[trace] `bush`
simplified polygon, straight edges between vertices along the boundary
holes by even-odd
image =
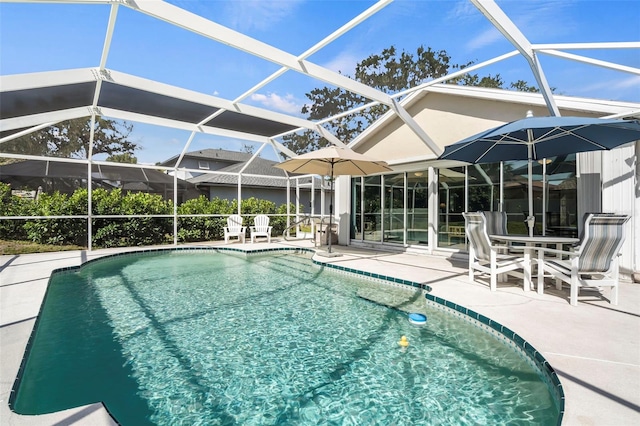
[[[26,222],[23,227],[26,232],[28,240],[41,244],[87,246],[87,227],[85,219],[77,219],[61,218],[59,219],[37,219]],[[31,214],[35,216],[50,216],[81,215],[86,214],[87,198],[87,189],[78,189],[70,197],[57,191],[52,194],[42,193],[34,204]]]
[[[24,199],[12,195],[10,185],[0,182],[0,216],[31,216],[35,203],[33,200]],[[27,240],[27,233],[24,228],[25,220],[10,220],[0,220],[0,238],[10,240]]]
[[[273,216],[270,222],[273,227],[272,231],[272,235],[283,235],[287,225],[287,217],[285,216],[287,212],[287,204],[282,204],[277,209],[276,213],[283,216]],[[290,212],[295,212],[296,210],[295,204],[290,203]],[[303,213],[303,206],[300,206],[300,212]]]
[[[173,239],[173,217],[159,218],[150,215],[173,215],[173,204],[158,195],[143,193],[124,193],[119,189],[108,190],[100,188],[92,191],[92,214],[109,216],[136,215],[141,217],[127,218],[92,218],[92,245],[101,248],[152,245],[171,243]],[[237,212],[237,200],[228,200],[217,198],[210,200],[203,196],[189,200],[177,207],[177,215],[208,215],[193,217],[182,217],[178,219],[178,241],[185,242],[219,240],[223,239],[227,216]],[[29,240],[39,244],[87,246],[87,219],[53,219],[11,220],[0,220],[0,238],[8,240]],[[88,190],[79,188],[70,196],[56,192],[52,194],[41,194],[36,202],[11,195],[11,186],[0,183],[0,216],[62,216],[87,214]],[[273,236],[282,235],[286,227],[286,217],[276,214],[286,214],[287,205],[276,206],[274,202],[253,197],[243,201],[241,213],[248,230],[256,214],[266,214],[270,216]],[[295,211],[295,206],[290,204],[291,211]]]
[[[148,245],[165,244],[172,241],[173,223],[173,218],[141,217],[133,218],[109,218],[93,220],[93,244],[99,247],[143,246]],[[93,207],[93,214],[100,215],[167,215],[173,213],[172,203],[165,200],[159,195],[144,193],[127,193],[123,195],[120,189],[108,191],[101,189],[97,189],[92,193]]]
[[[179,218],[178,233],[178,240],[184,242],[216,240],[223,238],[223,228],[226,224],[226,217],[202,217],[183,217]],[[227,200],[216,198],[210,201],[204,195],[198,198],[189,200],[178,206],[178,215],[196,214],[219,215],[231,214],[233,211],[233,204]]]

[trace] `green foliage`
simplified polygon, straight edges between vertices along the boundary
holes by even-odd
[[[3,151],[7,152],[46,156],[87,158],[88,154],[91,131],[91,117],[86,117],[58,123],[46,128],[4,143]],[[139,148],[136,143],[129,141],[129,137],[133,129],[133,125],[123,121],[118,121],[96,117],[94,129],[93,155],[100,154],[105,154],[109,157],[132,160],[134,151]]]
[[[498,89],[503,88],[504,83],[499,73],[494,78],[490,75],[481,77],[476,74],[466,74],[462,76],[452,80],[451,82],[459,85],[492,88]]]
[[[429,47],[419,46],[414,53],[397,50],[393,45],[378,54],[374,54],[356,64],[354,80],[389,94],[394,94],[419,85],[428,80],[442,77],[454,70],[469,67],[473,62],[460,65],[451,63],[451,59],[445,50],[434,51]],[[371,102],[369,99],[340,88],[323,87],[313,89],[306,95],[310,102],[304,105],[301,111],[309,120],[318,120],[344,113]],[[339,117],[322,125],[346,145],[365,129],[390,109],[384,105],[374,105],[359,112]],[[294,152],[299,154],[327,146],[329,142],[312,129],[303,132],[286,135],[282,138],[286,146]],[[454,84],[498,88],[502,88],[504,83],[500,75],[492,76],[482,76],[467,73],[448,82]],[[511,88],[518,90],[533,91],[537,90],[522,80],[511,84]]]
[[[171,235],[173,231],[173,218],[141,217],[132,218],[117,218],[93,219],[93,243],[99,247],[115,247],[152,245],[169,243],[172,239]],[[160,195],[144,193],[127,193],[123,195],[120,189],[108,191],[104,189],[97,189],[92,192],[93,208],[93,214],[100,215],[169,215],[173,213],[172,203],[163,199]]]
[[[415,55],[404,51],[400,52],[393,46],[386,48],[379,54],[372,55],[356,65],[356,80],[375,88],[391,93],[396,93],[410,87],[415,87],[429,78],[436,78],[446,75],[449,70],[450,57],[445,50],[433,51],[430,47],[418,46]]]
[[[420,45],[414,54],[405,51],[399,52],[393,45],[378,54],[374,54],[358,63],[355,70],[355,80],[388,93],[395,93],[418,85],[429,78],[436,78],[446,75],[450,67],[450,58],[444,50],[437,52]],[[314,89],[305,95],[311,101],[310,105],[304,105],[302,112],[311,120],[321,119],[351,110],[370,101],[364,97],[340,88],[323,87]],[[327,129],[346,145],[388,110],[388,106],[374,105],[360,112],[341,117],[324,124]],[[314,131],[307,130],[303,133],[287,135],[283,139],[286,146],[296,153],[302,153],[326,146],[330,143]]]
[[[273,227],[272,231],[272,235],[283,235],[286,229],[287,225],[287,219],[286,215],[287,211],[287,204],[282,204],[277,208],[276,212],[277,216],[271,216],[270,223]],[[297,210],[294,203],[289,203],[289,211],[293,213]],[[304,210],[304,206],[300,204],[300,212],[302,213]]]
[[[158,195],[143,193],[123,193],[120,189],[108,190],[100,188],[92,191],[92,215],[108,216],[138,215],[129,219],[124,217],[92,218],[93,247],[100,248],[142,246],[172,243],[173,217],[160,218],[149,215],[173,215],[173,204]],[[10,220],[0,221],[0,240],[28,240],[38,244],[87,246],[87,219],[52,218],[50,219]],[[184,242],[219,240],[223,239],[227,215],[237,213],[237,200],[214,199],[209,201],[205,196],[187,201],[176,208],[178,215],[199,215],[192,217],[180,217],[178,224],[178,240]],[[88,193],[86,189],[78,189],[71,196],[57,192],[51,194],[41,194],[37,201],[24,199],[11,195],[11,187],[0,182],[0,216],[62,216],[87,214]],[[286,217],[276,214],[286,214],[286,205],[277,206],[272,201],[250,198],[241,203],[245,226],[250,227],[256,214],[270,214],[273,230],[272,235],[281,235],[286,228]],[[291,211],[295,211],[295,206],[291,204]]]
[[[24,199],[12,195],[10,185],[0,182],[0,216],[30,216],[34,203],[32,200]],[[23,226],[25,222],[21,220],[0,220],[0,238],[4,239],[23,240],[27,240],[27,234]]]
[[[524,92],[539,93],[540,91],[538,87],[529,85],[526,81],[520,80],[511,83],[510,86],[513,90]],[[555,88],[552,87],[550,91],[555,92]]]
[[[198,216],[200,217],[183,217],[179,218],[178,233],[178,240],[182,242],[186,242],[216,240],[222,239],[224,234],[223,228],[226,224],[226,217]],[[178,215],[188,215],[192,214],[207,215],[224,215],[233,213],[233,204],[227,200],[221,199],[217,197],[210,201],[202,194],[199,198],[188,200],[179,206],[177,210]]]
[[[107,157],[107,161],[122,163],[137,164],[137,158],[130,153],[128,152],[124,152],[126,153],[119,153],[111,155]]]
[[[241,214],[245,216],[245,222],[246,220],[246,216],[260,214],[265,214],[269,215],[275,213],[276,209],[276,206],[274,202],[267,200],[258,199],[254,197],[250,198],[242,201]]]
[[[220,215],[211,217],[209,216],[183,217],[179,219],[178,240],[188,242],[199,241],[220,240],[224,238],[224,225],[226,227],[227,215],[237,213],[237,200],[230,201],[217,198],[209,201],[203,196],[187,201],[178,207],[178,215]],[[286,205],[277,206],[271,201],[252,197],[243,201],[241,211],[243,222],[247,229],[247,238],[249,234],[249,228],[253,222],[253,218],[258,214],[266,214],[270,216],[270,223],[273,227],[272,236],[282,235],[286,227],[286,216],[277,216],[286,214]],[[291,212],[295,211],[295,204],[290,204]]]
[[[36,219],[27,221],[24,225],[28,240],[41,244],[64,245],[70,244],[77,245],[87,245],[87,227],[85,219],[52,218],[54,219]],[[81,215],[86,214],[87,198],[87,190],[78,188],[70,197],[57,191],[51,194],[41,193],[31,212],[33,216],[50,216]]]

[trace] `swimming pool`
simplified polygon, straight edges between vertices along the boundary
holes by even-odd
[[[101,401],[121,424],[419,424],[556,424],[559,416],[558,403],[534,366],[505,342],[447,312],[427,306],[422,292],[412,287],[395,286],[342,273],[313,264],[306,253],[278,252],[266,255],[247,255],[224,251],[193,251],[177,250],[118,256],[91,262],[78,270],[53,274],[11,405],[20,414],[39,414]],[[419,311],[428,315],[427,325],[418,327],[409,323],[406,312]],[[397,344],[402,334],[408,337],[409,347],[404,349]]]

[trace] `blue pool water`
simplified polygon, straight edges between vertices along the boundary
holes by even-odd
[[[248,256],[217,251],[170,251],[114,257],[90,263],[77,272],[56,273],[52,277],[12,407],[20,414],[40,414],[101,401],[122,425],[303,425],[330,424],[353,425],[466,424],[555,425],[560,414],[548,389],[534,368],[509,346],[484,331],[452,315],[427,307],[421,292],[359,278],[314,265],[306,255],[287,253]],[[429,318],[425,326],[410,325],[406,312],[422,312]],[[410,341],[406,350],[397,344],[403,334]]]

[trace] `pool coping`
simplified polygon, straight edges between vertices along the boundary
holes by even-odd
[[[14,414],[21,415],[13,411],[13,406],[16,394],[24,368],[41,316],[41,312],[48,293],[50,281],[54,274],[77,271],[90,264],[107,260],[116,257],[163,252],[178,252],[198,251],[233,252],[248,255],[287,252],[307,253],[312,255],[311,259],[314,264],[341,272],[379,281],[383,283],[410,287],[425,291],[424,295],[428,304],[460,317],[499,339],[503,340],[526,360],[537,371],[539,376],[545,383],[554,400],[559,412],[556,424],[560,425],[563,421],[565,408],[565,397],[563,387],[557,374],[546,358],[522,337],[507,327],[485,316],[463,306],[430,294],[432,288],[425,284],[413,281],[334,264],[328,261],[320,261],[315,249],[300,247],[237,248],[230,247],[194,246],[153,248],[125,251],[105,255],[87,260],[78,265],[58,268],[52,270],[47,282],[45,293],[39,308],[35,322],[28,339],[17,374],[11,388],[8,404]],[[105,405],[100,402],[99,404],[105,409],[113,422],[117,423]]]

